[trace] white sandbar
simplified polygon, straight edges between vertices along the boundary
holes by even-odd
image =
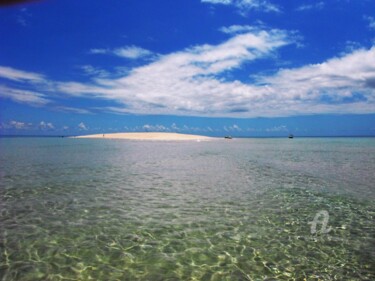
[[[216,138],[198,135],[184,134],[176,133],[154,132],[136,132],[134,133],[118,133],[102,134],[98,134],[78,136],[75,138],[92,138],[118,139],[141,140],[194,140],[201,141],[212,140]]]

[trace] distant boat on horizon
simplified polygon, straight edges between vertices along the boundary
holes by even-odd
[[[295,138],[294,137],[293,134],[289,134],[288,138],[291,139]]]
[[[232,139],[232,137],[228,135],[228,136],[223,137],[226,139]]]

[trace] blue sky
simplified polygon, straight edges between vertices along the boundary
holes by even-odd
[[[0,134],[21,134],[66,135],[134,131],[169,131],[210,135],[261,136],[283,136],[291,133],[308,136],[331,135],[375,135],[375,2],[368,0],[293,1],[259,0],[177,0],[171,1],[137,0],[117,1],[67,0],[62,1],[44,0],[40,1],[0,7]]]

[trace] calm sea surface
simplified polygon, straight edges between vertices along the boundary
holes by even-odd
[[[205,142],[173,142],[39,138],[1,138],[0,143],[0,280],[275,280],[375,280],[375,138],[234,139]]]

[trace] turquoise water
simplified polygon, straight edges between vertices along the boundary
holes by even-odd
[[[146,141],[25,138],[1,138],[0,144],[0,280],[375,280],[375,138],[236,139],[229,141],[220,140],[207,142],[158,142]]]

